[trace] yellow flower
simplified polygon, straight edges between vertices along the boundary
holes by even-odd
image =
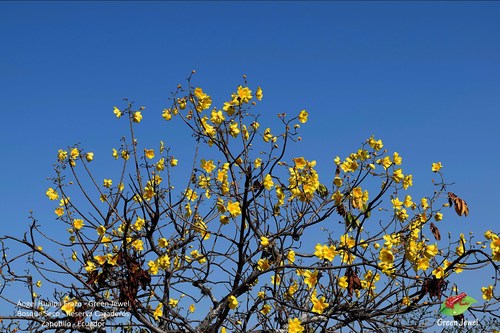
[[[186,99],[182,98],[183,99],[178,99],[177,102],[179,104],[179,108],[182,110],[184,110],[186,107]]]
[[[306,123],[308,119],[308,112],[306,110],[302,110],[299,115],[298,118],[298,120],[302,123]]]
[[[201,168],[207,172],[208,173],[212,172],[216,167],[213,162],[213,160],[205,161],[207,160],[202,159],[201,162]]]
[[[312,288],[317,284],[318,280],[318,271],[311,272],[310,270],[306,270],[303,274],[304,278],[304,283],[309,287],[307,288]]]
[[[343,247],[353,248],[354,247],[356,243],[355,239],[347,234],[343,234],[340,238],[340,246]]]
[[[138,216],[135,223],[132,225],[132,229],[139,231],[143,228],[145,224],[145,220],[142,218]]]
[[[318,259],[323,260],[325,256],[324,257],[323,245],[319,243],[315,245],[315,250],[314,254]]]
[[[145,156],[149,159],[155,158],[153,157],[155,156],[154,149],[145,149],[144,152],[145,152]]]
[[[225,119],[225,118],[221,110],[217,111],[215,108],[211,113],[211,116],[210,121],[216,125],[220,125]]]
[[[112,156],[116,159],[118,159],[118,153],[116,149],[114,147],[112,150]]]
[[[162,158],[156,163],[155,167],[157,171],[163,171],[165,167],[165,160],[166,159]]]
[[[441,221],[443,217],[443,214],[439,212],[437,213],[436,213],[434,217],[436,221]]]
[[[169,306],[173,308],[175,308],[177,305],[179,301],[179,300],[171,298],[169,300]]]
[[[263,140],[266,142],[268,142],[272,140],[273,139],[273,135],[271,134],[271,130],[270,128],[266,128],[265,132],[264,130]]]
[[[185,196],[188,200],[192,201],[196,201],[194,200],[198,199],[198,194],[194,191],[193,190],[188,188],[188,189],[185,190]]]
[[[290,318],[288,321],[288,333],[301,333],[305,330],[300,321],[298,318]]]
[[[404,176],[402,172],[402,169],[399,169],[395,170],[392,176],[392,179],[397,183],[401,182],[404,178]]]
[[[114,108],[113,113],[117,116],[115,117],[120,118],[122,114],[121,110],[119,110],[115,105]]]
[[[313,304],[312,312],[320,314],[322,314],[324,311],[329,305],[329,304],[325,302],[325,297],[322,297],[319,299],[315,297],[311,297],[311,300]]]
[[[402,163],[402,157],[396,152],[394,152],[393,155],[393,160],[395,165],[401,165]]]
[[[156,193],[154,190],[153,186],[149,185],[144,188],[144,190],[143,197],[147,200],[149,200],[154,197],[154,196]]]
[[[498,235],[494,234],[491,235],[491,239],[490,248],[494,251],[500,251],[500,238]],[[464,240],[462,236],[461,238],[463,242],[465,242],[465,238]]]
[[[484,237],[489,240],[491,240],[493,235],[493,234],[492,230],[489,230],[484,233]]]
[[[422,209],[426,210],[429,206],[427,198],[422,198],[421,201],[421,205]]]
[[[236,100],[239,104],[240,105],[244,103],[248,103],[252,98],[252,91],[247,87],[242,87],[241,85],[239,86],[238,86],[236,94],[232,94],[233,101],[234,100]]]
[[[348,287],[348,285],[347,276],[343,276],[338,279],[338,286],[342,288],[343,289],[347,289]]]
[[[269,304],[265,304],[260,311],[262,314],[267,315],[271,310],[271,306]]]
[[[411,305],[411,301],[409,297],[408,296],[404,296],[406,297],[403,297],[402,302],[403,305],[407,306]]]
[[[269,174],[267,174],[264,178],[263,186],[268,190],[271,190],[274,184],[273,179],[272,181],[272,176]]]
[[[70,153],[70,158],[74,160],[78,158],[80,154],[79,150],[77,148],[73,148]]]
[[[229,222],[229,217],[225,215],[221,215],[220,218],[220,223],[224,225],[228,224]]]
[[[402,221],[406,220],[409,216],[407,213],[406,209],[401,209],[396,215],[400,221]]]
[[[86,265],[85,270],[89,273],[94,272],[92,271],[96,270],[96,266],[93,262],[89,261],[87,261],[87,267]]]
[[[230,309],[234,309],[238,307],[238,301],[236,297],[232,295],[228,297],[228,305]]]
[[[83,226],[84,224],[82,219],[74,219],[73,222],[73,226],[76,230],[80,230]]]
[[[99,265],[104,265],[102,264],[106,263],[107,259],[105,256],[101,255],[97,256],[94,256],[94,260],[96,260],[97,261]]]
[[[488,301],[492,299],[493,295],[493,287],[491,284],[490,286],[481,288],[482,292],[482,297],[484,300],[488,300]]]
[[[121,156],[124,160],[128,160],[130,156],[129,152],[125,150],[122,150],[121,152]]]
[[[369,138],[368,142],[371,147],[375,150],[379,150],[383,148],[383,144],[382,140],[375,140],[373,135]]]
[[[336,250],[336,249],[335,245],[329,245],[331,246],[323,245],[323,252],[324,258],[331,262],[333,261],[335,257],[338,253]]]
[[[169,244],[166,238],[160,238],[158,241],[158,246],[161,248],[166,248],[168,245]]]
[[[388,169],[392,164],[392,162],[389,156],[385,156],[383,159],[379,160],[377,160],[377,163],[380,162],[384,168],[384,169]]]
[[[436,172],[441,171],[439,170],[443,167],[442,166],[441,162],[436,162],[438,163],[432,163],[432,172]]]
[[[436,244],[434,244],[426,246],[424,255],[429,259],[430,259],[434,257],[438,254],[438,248]]]
[[[138,111],[134,113],[132,118],[133,122],[138,123],[142,120],[142,115],[140,111]]]
[[[105,234],[106,230],[107,229],[103,226],[99,226],[96,230],[99,236],[101,236]]]
[[[171,110],[169,109],[164,109],[162,113],[162,117],[166,120],[168,121],[171,120],[172,116]]]
[[[443,267],[440,267],[436,268],[436,269],[432,271],[432,275],[433,275],[438,279],[439,279],[443,278],[444,274],[444,270]]]
[[[132,242],[132,247],[137,251],[143,251],[144,249],[143,245],[143,241],[141,239],[137,239]]]
[[[63,215],[64,215],[64,208],[60,207],[59,207],[54,210],[56,211],[54,211],[57,216],[60,217]]]
[[[177,166],[178,162],[178,160],[174,158],[173,157],[170,161],[170,166],[173,167]]]
[[[383,262],[387,264],[392,264],[394,260],[394,256],[392,252],[392,251],[385,248],[384,248],[380,251],[379,258],[382,262]]]
[[[255,96],[257,99],[257,100],[261,101],[263,97],[263,92],[260,86],[259,86],[256,91]]]
[[[393,209],[396,210],[400,210],[398,209],[402,208],[403,202],[400,201],[399,198],[394,198],[396,199],[391,199],[391,201],[393,205]]]
[[[304,168],[307,164],[307,162],[304,157],[296,157],[298,158],[293,158],[294,163],[296,168],[299,169],[299,170]]]
[[[292,250],[290,250],[287,254],[287,260],[292,264],[294,263],[295,259],[295,252]]]
[[[234,122],[232,122],[229,126],[229,133],[232,137],[236,137],[240,132],[239,128],[238,127],[238,123]]]
[[[256,158],[254,161],[254,168],[257,169],[261,167],[262,163],[262,159],[260,158]]]
[[[413,184],[412,179],[412,175],[406,175],[403,180],[403,187],[405,190],[412,186]]]
[[[227,211],[232,215],[230,216],[235,217],[241,214],[241,210],[240,205],[238,201],[234,202],[229,201],[227,205]]]
[[[107,259],[107,263],[113,266],[116,266],[117,264],[118,259],[118,255],[114,255],[110,253],[109,253],[106,255]]]
[[[257,263],[257,269],[260,271],[264,271],[270,268],[270,264],[268,259],[259,259]]]
[[[335,186],[340,187],[342,186],[343,182],[343,180],[339,177],[335,177],[333,182]]]
[[[196,309],[194,304],[192,304],[188,307],[190,308],[188,309],[190,313],[194,313]]]
[[[104,179],[103,184],[104,187],[109,188],[112,186],[112,180],[110,179]]]
[[[157,320],[159,319],[159,317],[163,316],[163,308],[162,310],[163,304],[161,303],[159,303],[153,314],[153,315],[156,321]]]
[[[259,239],[261,239],[261,246],[266,247],[269,245],[269,239],[267,237],[263,236]]]
[[[58,193],[52,188],[49,188],[46,192],[46,196],[51,200],[57,200],[59,197]]]
[[[58,152],[58,160],[62,162],[63,161],[67,158],[67,151],[65,151],[61,149],[59,149]]]
[[[75,307],[77,303],[77,301],[75,300],[68,301],[68,300],[67,296],[66,296],[61,307],[61,310],[67,314],[65,315],[70,315],[75,311]]]
[[[345,172],[352,172],[356,171],[358,167],[358,162],[357,164],[356,160],[352,160],[352,159],[348,157],[344,162],[340,164],[341,169]]]
[[[406,206],[404,207],[409,207],[413,206],[412,197],[410,195],[406,195],[405,199],[403,203]]]

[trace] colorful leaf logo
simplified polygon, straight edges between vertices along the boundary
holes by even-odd
[[[440,313],[449,316],[455,316],[459,315],[463,313],[473,304],[478,302],[473,298],[468,296],[464,293],[456,296],[452,296],[448,297],[446,301],[441,304]]]

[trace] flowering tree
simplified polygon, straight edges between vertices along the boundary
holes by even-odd
[[[24,238],[2,237],[1,290],[3,331],[41,332],[47,330],[95,332],[111,327],[120,332],[290,332],[387,331],[396,330],[419,331],[436,322],[436,311],[445,298],[458,293],[457,286],[449,283],[452,275],[479,268],[494,280],[482,289],[484,303],[470,307],[465,316],[472,318],[486,315],[496,321],[498,308],[494,288],[499,279],[500,237],[490,230],[478,241],[462,234],[459,239],[441,239],[438,226],[444,211],[452,208],[460,216],[468,216],[468,206],[461,197],[449,192],[441,171],[442,163],[432,163],[432,170],[437,176],[432,194],[419,199],[411,197],[412,175],[404,173],[401,155],[383,149],[383,143],[372,136],[346,158],[335,157],[329,174],[320,177],[316,169],[316,161],[289,155],[289,146],[299,141],[300,126],[308,121],[308,112],[304,110],[292,117],[278,113],[280,126],[272,128],[261,125],[255,109],[263,96],[262,89],[249,90],[246,80],[219,109],[213,106],[211,97],[201,89],[192,86],[190,76],[185,87],[179,85],[170,100],[172,105],[161,114],[165,121],[181,123],[192,133],[196,149],[192,161],[178,161],[161,141],[157,147],[145,145],[136,137],[136,127],[141,125],[144,110],[130,103],[114,110],[114,114],[128,125],[128,134],[111,153],[117,163],[110,170],[109,178],[97,180],[93,172],[94,154],[78,144],[59,151],[51,186],[45,195],[56,204],[55,213],[60,227],[69,230],[69,240],[54,239],[34,218]],[[9,244],[23,245],[24,252],[9,253]],[[8,297],[10,288],[16,288],[17,297]],[[12,312],[5,313],[8,303]]]

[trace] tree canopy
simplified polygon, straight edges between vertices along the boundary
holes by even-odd
[[[7,235],[1,238],[2,252],[0,297],[11,313],[0,313],[3,332],[41,332],[55,329],[82,332],[100,331],[173,333],[272,332],[406,331],[419,332],[435,324],[440,305],[451,296],[459,295],[461,286],[449,284],[450,276],[469,270],[481,270],[483,302],[468,302],[466,312],[453,314],[458,319],[498,318],[498,297],[493,294],[499,278],[500,239],[498,234],[490,230],[481,235],[462,234],[456,239],[440,235],[439,228],[445,209],[466,219],[469,211],[464,195],[451,192],[451,185],[445,181],[441,163],[429,161],[429,167],[435,173],[431,193],[422,197],[412,195],[413,178],[403,167],[404,154],[387,150],[381,139],[372,135],[347,157],[333,156],[318,163],[331,163],[331,173],[319,175],[316,160],[290,155],[290,147],[301,140],[300,131],[310,116],[306,109],[292,114],[278,113],[279,125],[271,127],[261,123],[258,108],[264,94],[260,87],[250,87],[245,79],[220,105],[215,106],[209,93],[195,85],[191,76],[170,95],[171,105],[160,113],[167,126],[182,126],[190,133],[195,149],[191,160],[177,160],[174,155],[175,141],[170,147],[162,141],[152,144],[135,135],[143,117],[154,116],[130,102],[114,107],[114,114],[126,133],[112,152],[114,163],[109,164],[109,177],[97,179],[92,165],[106,161],[81,144],[60,148],[46,195],[53,205],[58,228],[67,229],[68,239],[57,239],[33,214],[31,226],[22,239]],[[19,297],[11,297],[13,289]]]

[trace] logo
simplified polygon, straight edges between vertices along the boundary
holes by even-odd
[[[465,312],[472,304],[477,303],[477,301],[468,295],[463,291],[461,294],[454,296],[449,297],[441,304],[440,313],[449,316],[458,316]]]

